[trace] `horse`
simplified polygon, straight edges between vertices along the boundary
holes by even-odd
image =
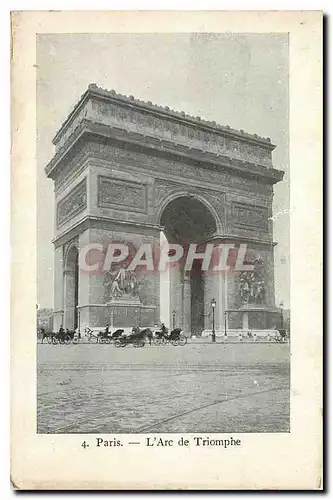
[[[287,333],[286,329],[278,329],[277,331],[279,332],[279,336],[276,336],[276,342],[285,343],[287,340]]]
[[[94,332],[91,328],[87,327],[86,327],[84,331],[85,331],[85,335],[87,336],[89,341],[93,341],[97,342],[102,341],[102,343],[105,339],[111,341],[109,342],[114,341],[123,335],[124,331],[123,329],[118,329],[114,331],[111,335],[105,332],[106,331]]]
[[[84,333],[87,338],[88,336],[88,338],[89,343],[92,339],[97,342],[98,342],[98,336],[93,330],[88,327],[87,326],[84,330]]]
[[[59,342],[60,343],[69,343],[73,341],[76,331],[74,330],[65,329],[67,330],[62,332],[57,332],[53,333],[53,337],[55,337]]]
[[[44,343],[44,339],[45,341],[46,339],[49,344],[58,342],[61,343],[67,342],[68,343],[73,341],[76,331],[74,330],[68,330],[61,332],[45,331],[44,329],[42,332],[42,338],[41,343]]]
[[[70,337],[68,338],[72,341],[73,341],[75,333],[76,333],[76,330],[72,330],[66,329],[66,330],[63,335],[65,339],[66,338]]]
[[[150,346],[152,345],[153,337],[153,332],[148,328],[144,329],[141,333],[143,333],[148,340]]]
[[[47,342],[49,342],[49,338],[51,342],[52,340],[52,338],[55,334],[51,331],[47,331],[43,330],[42,333],[42,338],[41,343],[43,343],[46,338]]]
[[[140,339],[144,341],[147,339],[148,339],[150,347],[152,345],[153,337],[153,333],[149,328],[145,328],[141,330],[140,329],[139,327],[133,327],[131,337]]]

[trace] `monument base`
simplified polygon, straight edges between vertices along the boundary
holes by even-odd
[[[226,336],[230,337],[247,336],[253,334],[256,338],[265,337],[275,337],[277,330],[282,327],[281,311],[277,308],[272,307],[253,305],[251,304],[237,309],[228,309],[226,321],[223,325],[216,325],[215,332],[217,337],[221,337]],[[212,331],[211,329],[205,329],[201,335],[205,337],[211,335]]]
[[[248,340],[250,339],[254,341],[259,340],[266,340],[270,341],[275,339],[280,336],[278,330],[268,329],[252,330],[246,331],[242,329],[231,329],[233,330],[228,330],[226,335],[224,330],[215,330],[215,336],[223,341],[236,340],[234,339],[243,340]],[[210,337],[212,336],[212,330],[205,330],[201,333],[203,338]]]
[[[143,305],[137,298],[131,299],[113,300],[107,303],[107,315],[109,318],[109,323],[111,328],[127,328],[129,327],[138,326],[142,328],[147,327],[153,328],[156,322],[155,314],[156,306]]]
[[[141,328],[148,327],[153,328],[158,321],[156,317],[156,306],[144,305],[138,299],[134,298],[132,299],[112,300],[105,304],[95,304],[79,306],[79,327],[82,332],[86,327],[93,328],[105,328],[106,325],[109,325],[111,330],[119,328],[131,328],[138,325]]]
[[[227,330],[237,330],[241,329],[245,331],[252,330],[275,330],[282,327],[281,324],[281,312],[278,308],[249,304],[238,309],[231,309],[227,310]]]

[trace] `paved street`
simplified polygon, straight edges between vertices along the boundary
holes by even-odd
[[[38,433],[45,433],[209,432],[289,432],[289,345],[276,343],[230,344],[191,343],[182,348],[174,346],[134,348],[130,346],[118,349],[111,345],[38,345]]]

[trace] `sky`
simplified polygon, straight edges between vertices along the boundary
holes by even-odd
[[[269,137],[277,146],[273,154],[273,167],[286,171],[284,180],[274,187],[273,216],[274,240],[279,243],[275,248],[275,272],[276,304],[284,303],[284,307],[289,308],[290,281],[289,236],[289,163],[288,34],[234,34],[187,33],[185,34],[54,34],[37,36],[37,246],[37,270],[38,302],[41,307],[53,307],[53,246],[51,242],[54,235],[54,204],[53,181],[46,178],[44,168],[54,153],[52,139],[73,107],[91,82],[101,87],[148,101],[212,121],[264,137]]]

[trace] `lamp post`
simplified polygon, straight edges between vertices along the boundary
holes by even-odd
[[[78,312],[78,332],[79,338],[81,337],[80,328],[80,309]]]
[[[172,312],[172,317],[173,331],[175,328],[175,324],[176,312],[174,309]]]
[[[283,328],[283,309],[284,303],[282,300],[280,304],[279,303],[280,311],[280,321],[281,325],[280,326],[282,330]]]
[[[224,314],[224,335],[227,336],[227,311],[225,311]]]
[[[212,322],[213,320],[212,327],[212,342],[214,343],[216,342],[215,325],[215,313],[216,301],[214,297],[211,301],[212,311]]]

